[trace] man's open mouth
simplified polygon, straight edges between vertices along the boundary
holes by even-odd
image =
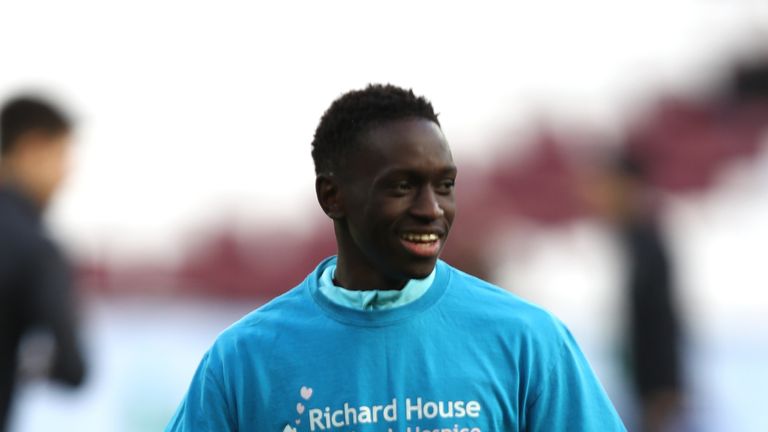
[[[436,233],[418,232],[407,232],[400,235],[401,244],[412,254],[421,257],[437,257],[441,246],[441,235]]]

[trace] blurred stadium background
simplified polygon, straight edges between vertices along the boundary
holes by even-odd
[[[271,6],[237,2],[134,2],[118,5],[79,0],[68,2],[4,2],[0,7],[0,97],[28,89],[42,90],[65,102],[79,118],[79,136],[72,177],[47,217],[78,268],[82,302],[82,322],[92,371],[85,389],[72,393],[42,382],[27,383],[20,391],[11,430],[148,431],[161,429],[177,405],[202,354],[218,332],[245,313],[298,283],[319,259],[334,252],[332,232],[315,202],[309,143],[322,111],[341,92],[373,82],[392,82],[428,96],[437,107],[459,166],[459,214],[444,258],[554,311],[573,329],[622,414],[631,423],[636,413],[622,365],[623,298],[619,252],[609,229],[589,212],[581,188],[602,156],[626,145],[649,157],[652,182],[662,192],[661,213],[677,268],[677,301],[684,316],[686,373],[692,429],[703,431],[768,431],[768,302],[765,246],[768,242],[768,4],[757,1],[543,2],[448,4],[441,2],[286,2]]]

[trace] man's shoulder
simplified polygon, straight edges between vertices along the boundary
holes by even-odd
[[[45,236],[37,224],[4,197],[0,193],[0,258],[8,264],[19,265],[33,263],[46,258],[51,250],[55,250],[53,243]]]
[[[220,333],[214,345],[230,347],[234,345],[239,346],[245,343],[249,345],[269,343],[279,336],[282,331],[301,322],[301,317],[307,315],[312,305],[310,296],[306,289],[304,282],[260,306],[244,316]]]
[[[564,330],[562,322],[550,312],[543,307],[522,298],[506,289],[455,268],[451,267],[451,300],[456,307],[460,307],[470,316],[479,320],[492,322],[499,326],[540,335],[545,334],[555,335],[560,333]]]
[[[20,202],[20,199],[0,188],[0,235],[3,235],[7,240],[16,241],[24,241],[28,242],[32,241],[40,243],[44,242],[45,238],[40,227],[40,222],[37,216],[31,213],[26,204]]]

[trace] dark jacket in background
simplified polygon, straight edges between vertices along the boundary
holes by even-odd
[[[54,348],[51,364],[51,379],[70,385],[78,385],[84,378],[84,364],[76,339],[72,278],[69,266],[57,247],[48,237],[43,226],[39,209],[11,185],[0,185],[0,431],[5,430],[14,386],[17,367],[17,353],[22,336],[29,331],[37,329],[48,332],[53,336]]]
[[[628,283],[629,293],[629,324],[633,381],[641,397],[646,397],[660,391],[678,391],[681,385],[680,376],[679,341],[680,334],[679,321],[674,302],[673,277],[672,266],[660,230],[652,220],[633,222],[624,228],[623,236],[629,267]]]

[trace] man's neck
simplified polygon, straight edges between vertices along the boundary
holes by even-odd
[[[351,262],[340,249],[333,283],[349,290],[363,291],[368,290],[400,290],[404,288],[408,281],[389,278],[377,271],[368,263]]]
[[[47,202],[41,199],[34,193],[34,189],[27,184],[29,183],[24,181],[22,176],[18,175],[11,165],[0,163],[0,185],[5,187],[14,191],[26,200],[33,204],[36,209],[41,212],[45,209]]]

